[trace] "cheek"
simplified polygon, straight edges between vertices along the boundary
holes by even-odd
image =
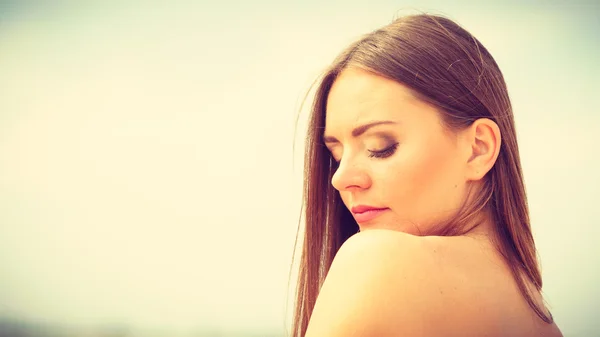
[[[391,158],[388,164],[377,173],[381,188],[381,197],[388,203],[403,213],[419,217],[423,214],[439,211],[449,208],[451,204],[455,204],[458,181],[458,172],[453,149],[449,146],[408,146],[398,151],[396,158]]]

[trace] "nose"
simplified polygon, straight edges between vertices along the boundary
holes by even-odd
[[[366,189],[370,187],[372,182],[368,172],[363,168],[357,164],[342,160],[332,178],[331,182],[334,188],[341,192],[341,191],[345,191],[359,189]]]

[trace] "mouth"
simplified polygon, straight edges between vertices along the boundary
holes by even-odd
[[[379,208],[368,206],[355,206],[357,207],[352,207],[351,211],[355,219],[359,223],[364,223],[369,221],[375,218],[388,209],[389,208]]]

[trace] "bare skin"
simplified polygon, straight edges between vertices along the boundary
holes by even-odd
[[[556,324],[548,324],[541,320],[526,301],[518,287],[510,270],[504,259],[493,246],[486,236],[466,235],[468,236],[442,237],[421,237],[425,245],[430,247],[432,253],[439,258],[440,263],[453,268],[445,280],[453,285],[454,281],[462,283],[465,292],[479,299],[482,305],[486,305],[491,310],[486,313],[474,313],[475,317],[488,320],[489,326],[496,328],[488,330],[490,335],[505,336],[562,336]],[[541,295],[529,281],[528,285],[536,302],[541,308],[545,308]],[[545,314],[548,314],[548,310],[544,309]]]
[[[373,336],[413,336],[418,337],[449,336],[486,336],[491,337],[562,336],[556,325],[543,322],[527,304],[507,266],[494,248],[483,239],[470,236],[439,237],[431,236],[422,237],[391,230],[368,229],[349,238],[340,249],[334,260],[318,298],[306,333],[306,337],[323,336],[331,337],[352,336],[358,337]],[[542,303],[538,292],[534,292],[537,302]]]
[[[315,305],[306,336],[562,336],[556,325],[543,322],[528,305],[518,288],[510,269],[492,243],[493,224],[485,212],[473,217],[469,232],[465,235],[450,237],[425,236],[428,230],[460,208],[470,188],[478,188],[486,174],[493,166],[500,150],[501,136],[497,125],[489,119],[479,119],[468,128],[454,133],[443,126],[439,112],[435,108],[416,98],[410,90],[401,84],[360,69],[349,68],[343,71],[334,83],[328,97],[324,140],[338,166],[331,183],[338,191],[346,207],[351,210],[359,204],[383,209],[375,218],[358,221],[361,232],[348,239],[337,253]],[[544,307],[539,292],[533,291],[536,301]]]

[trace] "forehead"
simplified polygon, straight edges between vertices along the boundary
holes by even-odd
[[[418,100],[407,87],[395,81],[374,74],[365,70],[350,68],[343,71],[334,82],[330,90],[327,102],[325,123],[327,131],[336,132],[332,129],[344,128],[377,120],[397,120],[408,117],[409,112],[415,109]]]

